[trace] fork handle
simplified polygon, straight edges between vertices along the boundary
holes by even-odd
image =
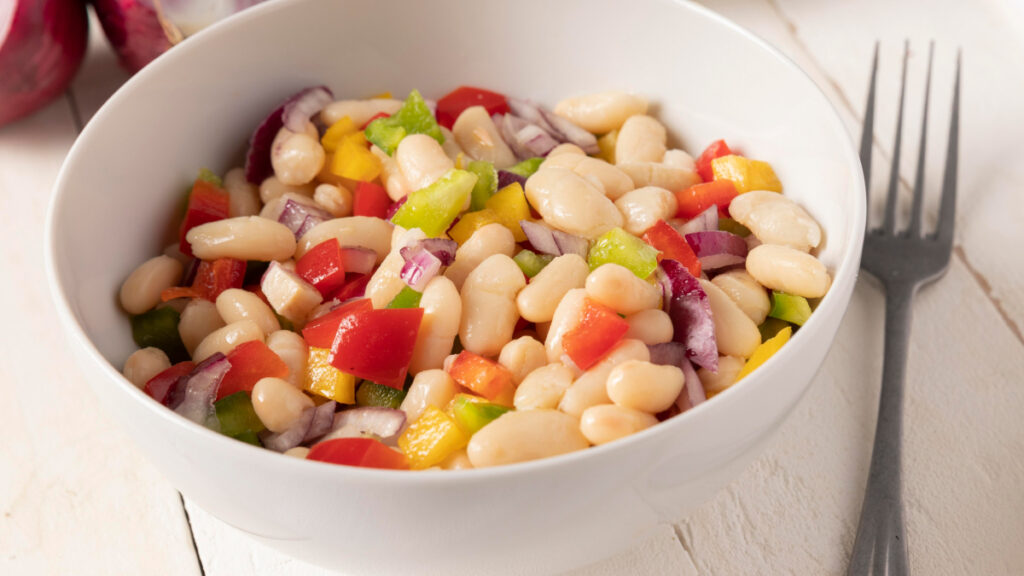
[[[887,286],[882,385],[880,394],[878,418],[867,486],[850,564],[847,576],[905,576],[909,574],[901,492],[901,466],[904,383],[912,310],[911,305],[917,284],[890,281]]]

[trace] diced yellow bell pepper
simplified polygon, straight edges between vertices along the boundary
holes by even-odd
[[[437,465],[453,453],[463,448],[468,444],[469,438],[447,414],[434,406],[430,406],[398,439],[398,446],[405,454],[409,461],[411,470],[423,469]]]
[[[371,99],[392,99],[393,97],[391,92],[389,91],[385,91],[371,96]]]
[[[311,393],[345,404],[353,404],[355,400],[355,376],[341,371],[334,367],[329,361],[330,350],[321,348],[309,347],[305,376],[303,382],[303,388]]]
[[[364,134],[358,131],[347,136],[343,137],[340,146],[333,156],[331,167],[331,172],[340,177],[361,181],[372,181],[378,177],[382,169],[381,162],[368,148]]]
[[[479,229],[491,223],[500,223],[498,215],[488,208],[480,211],[466,213],[460,219],[448,232],[449,236],[461,246]]]
[[[740,371],[736,378],[737,382],[759,367],[787,343],[792,333],[792,327],[788,326],[781,330],[773,337],[759,345]]]
[[[613,130],[598,139],[599,154],[598,152],[597,157],[611,164],[615,164],[615,151],[618,134],[618,130]]]
[[[327,128],[321,139],[321,143],[324,149],[328,152],[333,152],[337,150],[342,141],[345,137],[358,131],[358,127],[354,123],[349,116],[345,116]]]
[[[526,236],[519,223],[523,220],[531,219],[530,209],[522,187],[518,182],[514,182],[500,190],[485,202],[486,208],[494,212],[498,221],[508,228],[512,232],[516,242],[522,242],[526,240]]]
[[[717,158],[712,161],[712,169],[715,180],[731,180],[740,194],[754,190],[765,190],[782,193],[782,185],[769,163],[734,155],[728,155]]]

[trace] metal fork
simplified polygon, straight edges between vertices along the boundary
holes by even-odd
[[[882,282],[886,295],[885,351],[878,417],[868,482],[847,576],[904,576],[909,573],[901,491],[901,462],[904,380],[913,298],[918,288],[939,278],[947,269],[952,251],[957,173],[960,87],[960,54],[957,55],[956,75],[938,223],[935,233],[924,234],[922,224],[925,150],[933,48],[930,44],[922,124],[909,228],[897,231],[896,212],[906,70],[909,47],[909,42],[904,47],[902,76],[896,134],[883,223],[881,228],[873,229],[868,225],[861,266]],[[860,150],[865,182],[870,183],[870,176],[878,54],[876,43]]]

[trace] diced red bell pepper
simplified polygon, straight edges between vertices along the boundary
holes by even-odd
[[[194,289],[189,286],[188,287],[182,286],[176,286],[162,290],[160,295],[162,303],[179,298],[196,298],[200,296]]]
[[[676,217],[690,219],[696,217],[710,207],[717,205],[720,213],[727,210],[730,203],[738,194],[734,183],[729,180],[716,180],[692,186],[684,190],[675,192],[678,206]]]
[[[241,288],[245,277],[246,261],[229,258],[223,258],[212,261],[202,261],[198,268],[195,279],[191,287],[197,296],[214,302],[221,292],[230,288]]]
[[[368,273],[360,275],[346,274],[346,283],[343,288],[333,296],[341,302],[354,298],[362,298],[365,294],[365,290],[372,275]]]
[[[229,214],[229,198],[227,193],[221,188],[202,179],[196,179],[189,197],[187,209],[179,231],[179,248],[182,253],[188,256],[193,256],[190,244],[186,239],[187,232],[193,228],[202,224],[227,218]]]
[[[341,465],[385,469],[408,470],[408,463],[404,455],[388,447],[378,440],[370,438],[338,438],[320,442],[312,446],[306,459]]]
[[[496,362],[463,349],[454,360],[448,370],[449,374],[456,383],[492,401],[500,401],[508,397],[508,392],[514,389],[514,382],[508,369]]]
[[[307,323],[302,332],[304,338],[309,346],[319,348],[331,348],[341,324],[350,314],[361,313],[372,309],[372,303],[370,299],[364,298],[343,305]]]
[[[343,372],[400,390],[403,386],[424,312],[422,308],[384,309],[376,310],[363,308],[343,316],[331,347],[330,363]]]
[[[190,361],[184,361],[173,365],[158,374],[147,381],[144,387],[144,391],[158,402],[167,405],[169,401],[170,392],[178,380],[190,374],[195,367],[194,363]]]
[[[595,364],[603,357],[623,338],[629,327],[628,322],[611,309],[586,298],[582,318],[578,326],[566,333],[563,337],[563,348],[576,365],[583,370],[587,370]]]
[[[296,262],[296,271],[300,277],[314,286],[326,298],[345,284],[345,274],[344,259],[340,245],[336,238],[332,238],[313,247]]]
[[[384,112],[379,112],[366,121],[359,129],[364,132],[368,125],[375,120],[381,118],[386,118],[390,116],[390,115]]]
[[[451,129],[458,116],[466,109],[473,106],[483,106],[487,111],[488,115],[505,114],[509,112],[508,104],[505,96],[491,91],[465,86],[461,86],[438,100],[435,116],[439,124]]]
[[[367,216],[385,219],[389,208],[392,203],[385,189],[380,185],[370,182],[359,182],[353,194],[353,214],[356,216]]]
[[[687,268],[694,277],[699,277],[701,273],[701,264],[692,248],[678,232],[663,220],[660,220],[643,234],[643,240],[661,252],[657,257],[659,262],[665,259],[675,260]]]
[[[257,340],[243,343],[239,345],[226,356],[230,366],[217,389],[217,400],[240,391],[251,392],[256,382],[265,377],[287,378],[289,374],[288,367],[277,354],[261,341]]]
[[[719,157],[734,154],[724,140],[717,140],[709,145],[702,153],[696,161],[696,166],[698,174],[704,182],[712,182],[714,178],[711,163],[714,159]]]

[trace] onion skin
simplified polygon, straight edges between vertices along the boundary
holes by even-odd
[[[172,46],[153,8],[138,0],[90,0],[99,19],[105,34],[118,56],[120,64],[131,73],[136,72]]]
[[[88,37],[88,21],[84,2],[80,0],[17,0],[7,36],[0,41],[0,127],[21,118],[44,106],[65,90],[80,66],[84,56]]]

